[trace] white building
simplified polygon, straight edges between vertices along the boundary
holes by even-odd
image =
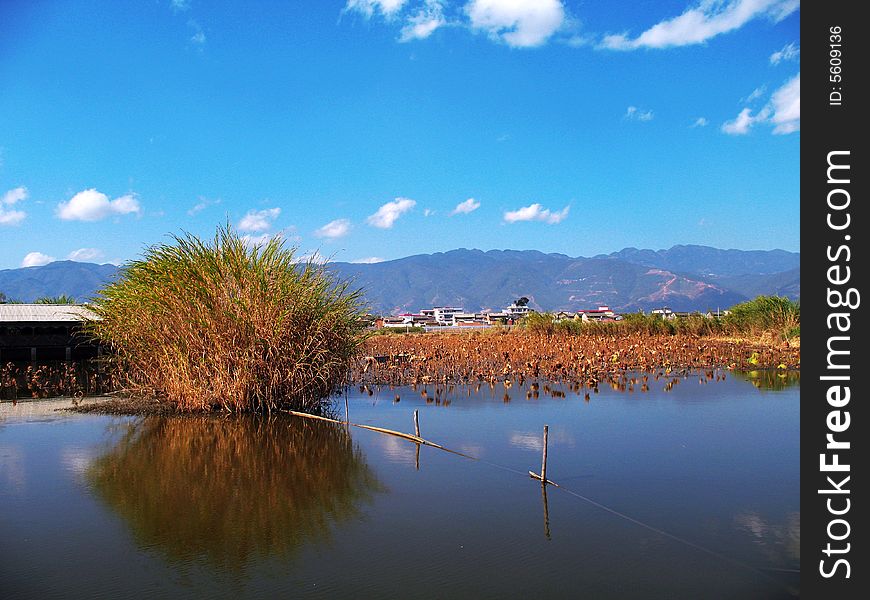
[[[503,312],[510,318],[517,319],[528,314],[533,311],[526,305],[517,305],[515,301],[514,303],[505,308]]]
[[[460,307],[433,307],[433,313],[434,319],[439,323],[450,324],[454,324],[454,315],[458,314],[465,313],[464,309]]]

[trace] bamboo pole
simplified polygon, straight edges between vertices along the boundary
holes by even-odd
[[[415,429],[415,434],[417,437],[421,437],[421,436],[418,417],[418,410],[414,410],[413,416]]]
[[[474,460],[480,460],[475,457],[445,447],[438,444],[414,435],[384,428],[347,422],[347,425],[359,428],[395,436],[420,444],[430,446],[444,451],[453,454]],[[281,412],[295,416],[341,424],[342,422],[335,419],[292,410],[285,409]],[[553,484],[552,481],[547,483]]]
[[[543,432],[543,445],[542,456],[541,479],[543,484],[546,485],[547,481],[547,460],[548,438],[548,425],[544,425]]]
[[[528,471],[530,477],[537,480],[541,481],[543,485],[552,485],[556,487],[560,487],[558,484],[546,478],[547,460],[548,434],[548,426],[544,424],[543,436],[542,463],[541,474],[538,474],[532,471]]]

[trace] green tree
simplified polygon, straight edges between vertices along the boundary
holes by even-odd
[[[49,296],[37,298],[34,302],[36,304],[68,305],[78,304],[75,298],[70,296],[64,295],[58,295],[60,296],[48,297]]]

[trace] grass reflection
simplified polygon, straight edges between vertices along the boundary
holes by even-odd
[[[222,569],[241,570],[253,559],[290,556],[305,542],[329,539],[331,525],[357,517],[360,505],[382,488],[358,447],[343,427],[288,418],[266,418],[249,415],[229,418],[203,417],[151,417],[133,423],[117,444],[93,463],[87,474],[89,483],[100,498],[128,523],[141,546],[159,549],[170,561],[184,563],[201,560]]]
[[[764,369],[766,370],[740,371],[734,371],[734,375],[738,378],[751,382],[755,387],[761,390],[770,390],[777,391],[800,385],[800,371],[794,370]]]

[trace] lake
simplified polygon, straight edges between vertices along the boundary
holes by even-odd
[[[70,400],[0,403],[0,598],[132,597],[517,598],[773,598],[799,595],[800,512],[799,491],[799,385],[776,374],[750,378],[717,372],[713,378],[695,374],[671,382],[650,378],[647,392],[603,386],[589,397],[558,384],[468,387],[351,389],[348,394],[350,421],[414,433],[413,410],[418,410],[422,436],[455,452],[449,452],[372,431],[295,417],[123,417],[55,412]],[[547,477],[561,487],[543,486],[527,474],[541,469],[542,428],[549,426]],[[334,413],[344,418],[344,398],[337,398]]]

